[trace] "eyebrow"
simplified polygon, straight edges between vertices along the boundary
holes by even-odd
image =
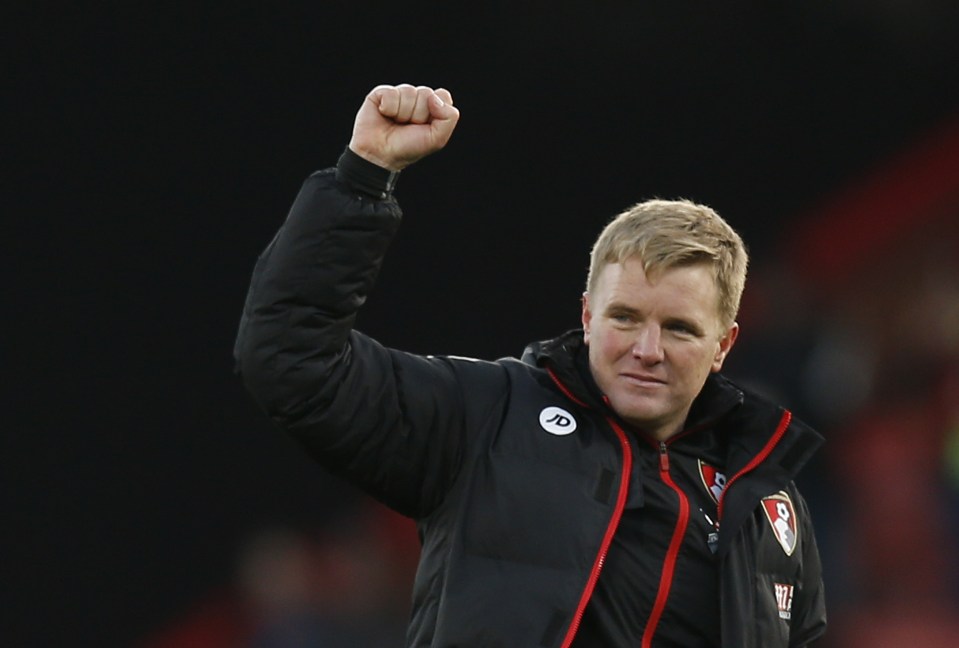
[[[621,302],[614,301],[607,304],[603,312],[605,313],[616,312],[621,312],[629,314],[640,314],[639,310]]]

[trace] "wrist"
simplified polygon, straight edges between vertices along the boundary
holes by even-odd
[[[368,162],[391,172],[399,172],[407,165],[397,165],[396,161],[384,158],[371,151],[369,151],[357,146],[351,141],[348,146],[348,150]]]
[[[391,169],[377,162],[366,155],[356,152],[348,145],[340,157],[336,169],[336,177],[347,184],[360,193],[382,200],[391,197],[399,175],[399,169]]]

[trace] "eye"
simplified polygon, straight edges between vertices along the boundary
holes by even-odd
[[[694,326],[686,322],[679,321],[675,321],[667,324],[666,328],[670,331],[681,335],[694,336],[698,335],[698,329]]]
[[[614,312],[610,315],[610,319],[617,324],[622,325],[629,325],[635,323],[636,317],[634,313],[618,311],[620,312]]]
[[[632,325],[641,320],[640,313],[633,309],[621,304],[611,304],[604,311],[604,316],[615,325],[623,327]]]

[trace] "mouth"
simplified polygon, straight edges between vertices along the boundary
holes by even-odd
[[[624,379],[631,384],[642,387],[650,388],[651,387],[660,387],[665,385],[666,381],[651,375],[632,373],[621,373],[620,377]]]

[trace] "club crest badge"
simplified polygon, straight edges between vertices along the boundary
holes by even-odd
[[[705,463],[701,460],[698,460],[699,473],[703,484],[705,488],[710,495],[714,502],[718,503],[727,484],[727,479],[725,474],[719,471],[714,467]]]
[[[771,526],[777,540],[787,556],[791,556],[798,544],[798,526],[795,508],[788,494],[781,490],[779,493],[763,498],[762,504],[765,515]]]

